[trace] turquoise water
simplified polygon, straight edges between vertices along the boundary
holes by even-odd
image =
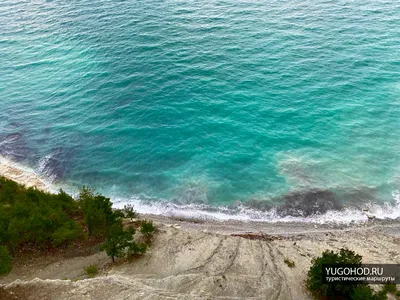
[[[152,0],[100,1],[5,1],[0,2],[0,154],[32,167],[50,180],[74,188],[83,184],[92,186],[119,202],[147,199],[157,203],[201,204],[213,207],[223,206],[233,208],[243,205],[265,210],[296,200],[297,195],[308,195],[309,191],[336,203],[359,207],[363,203],[394,203],[400,180],[400,2],[380,0],[335,1],[331,0],[297,1],[156,1]]]

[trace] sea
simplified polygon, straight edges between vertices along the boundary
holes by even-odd
[[[82,186],[88,186],[111,198],[116,208],[131,203],[139,212],[219,220],[232,220],[328,222],[354,222],[367,220],[367,212],[378,218],[400,219],[400,2],[391,0],[136,0],[1,0],[0,8],[0,155],[35,172],[56,189],[62,188],[76,195]]]

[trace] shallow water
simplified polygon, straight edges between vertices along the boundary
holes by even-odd
[[[239,214],[250,206],[255,212],[281,209],[281,215],[292,215],[297,210],[306,211],[315,205],[312,194],[322,198],[315,212],[339,208],[344,204],[350,207],[361,207],[368,203],[383,205],[384,202],[395,203],[400,181],[400,4],[395,1],[269,1],[133,1],[5,1],[0,2],[0,154],[27,165],[50,180],[73,189],[83,184],[92,186],[121,203],[137,199],[171,203],[168,207],[201,205],[212,211],[212,207],[230,207],[229,215]],[[302,202],[292,208],[287,205],[296,201]]]

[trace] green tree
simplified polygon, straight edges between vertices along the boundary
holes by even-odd
[[[62,245],[67,246],[69,243],[78,239],[82,236],[82,229],[75,221],[71,220],[67,222],[63,225],[64,226],[58,228],[52,235],[53,245],[57,247],[58,246]]]
[[[9,253],[6,247],[4,246],[0,246],[0,276],[6,275],[11,272],[12,268],[12,258]]]
[[[20,252],[35,249],[45,250],[52,247],[65,246],[82,237],[83,227],[76,222],[83,216],[90,235],[97,235],[106,236],[109,230],[115,223],[122,227],[123,214],[112,210],[110,199],[96,193],[92,190],[87,188],[82,189],[77,202],[69,195],[61,190],[56,194],[51,194],[32,188],[27,188],[12,181],[0,176],[0,245],[6,246],[7,255],[11,254],[14,258]]]
[[[130,242],[128,247],[127,254],[128,257],[133,257],[137,255],[140,255],[145,253],[147,249],[147,245],[143,243]]]
[[[143,220],[141,223],[140,231],[144,236],[146,240],[146,243],[150,243],[151,240],[156,229],[156,228],[151,220]]]
[[[374,292],[366,283],[362,282],[351,284],[345,284],[338,282],[332,282],[326,283],[323,279],[323,265],[333,265],[337,264],[344,265],[353,265],[354,267],[361,266],[362,262],[362,256],[357,254],[353,251],[346,249],[341,249],[338,253],[327,250],[321,254],[322,256],[312,260],[312,265],[309,271],[306,286],[316,299],[332,299],[373,300],[383,300],[387,299],[385,290],[376,294]]]
[[[116,257],[123,257],[127,254],[127,249],[133,242],[134,244],[133,238],[133,234],[136,232],[132,226],[128,231],[125,231],[122,225],[117,223],[112,226],[109,231],[106,240],[102,246],[102,250],[105,250],[107,255],[111,258],[114,263]]]
[[[108,229],[116,222],[117,218],[117,214],[114,213],[112,209],[112,204],[109,198],[99,195],[95,194],[92,190],[84,187],[81,191],[79,199],[79,202],[84,212],[85,220],[88,230],[89,236],[98,235],[102,235],[107,234]]]
[[[386,300],[387,298],[387,293],[386,291],[382,291],[375,294],[371,287],[367,285],[357,285],[353,290],[350,295],[350,299],[353,300]]]
[[[137,214],[135,210],[134,211],[134,206],[130,204],[124,205],[124,208],[122,209],[125,218],[129,218],[132,222],[132,219],[137,218]]]

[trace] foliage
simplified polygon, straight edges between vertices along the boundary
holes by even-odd
[[[126,256],[130,257],[138,255],[145,253],[147,249],[147,245],[140,243],[135,242],[134,239],[135,230],[133,227],[129,227],[126,231],[123,227],[122,223],[115,223],[111,228],[108,233],[106,240],[102,246],[102,250],[105,250],[108,256],[115,262],[115,258],[121,258]]]
[[[0,245],[0,276],[6,275],[11,272],[12,268],[12,258],[9,253],[6,247]]]
[[[323,252],[322,256],[312,260],[312,265],[309,271],[306,286],[316,299],[341,299],[364,300],[387,300],[386,291],[384,290],[376,294],[367,284],[362,282],[351,284],[344,284],[339,282],[323,283],[323,265],[328,265],[341,264],[352,265],[355,267],[362,265],[362,256],[357,254],[353,251],[346,249],[342,249],[337,253],[327,250]]]
[[[139,243],[134,242],[130,243],[128,247],[127,254],[128,257],[132,257],[143,254],[145,253],[147,249],[147,245],[143,243]]]
[[[97,194],[91,189],[83,187],[80,193],[79,198],[79,203],[84,212],[85,220],[88,230],[89,236],[96,236],[103,235],[107,234],[109,228],[116,222],[117,216],[112,209],[112,204],[109,198]]]
[[[123,213],[125,218],[129,218],[131,220],[135,218],[137,218],[137,214],[135,210],[134,211],[134,206],[130,204],[126,205],[124,205],[124,208],[122,210]]]
[[[350,295],[350,299],[355,300],[386,300],[387,296],[385,291],[381,291],[381,292],[375,294],[371,287],[367,285],[357,285],[353,290]]]
[[[396,284],[392,284],[388,283],[384,285],[383,290],[389,293],[395,294],[397,290]]]
[[[135,243],[133,239],[134,229],[124,230],[122,223],[123,217],[136,218],[136,213],[132,205],[126,205],[122,211],[113,210],[110,199],[96,193],[91,188],[82,187],[77,201],[60,189],[59,194],[51,194],[32,188],[28,188],[13,181],[0,176],[0,272],[4,274],[10,272],[12,265],[12,257],[22,251],[29,251],[33,249],[39,249],[43,251],[55,247],[64,247],[70,245],[84,236],[83,232],[86,227],[89,237],[107,237],[103,247],[112,259],[127,255],[131,256],[144,253],[147,245]],[[151,236],[155,229],[153,222],[144,222],[140,230],[147,236]]]
[[[358,255],[353,251],[346,249],[341,249],[339,253],[336,253],[332,251],[328,251],[323,252],[322,256],[312,260],[312,265],[308,273],[308,277],[306,285],[315,298],[326,297],[340,297],[347,298],[355,287],[355,285],[348,284],[334,283],[323,283],[323,265],[342,264],[351,264],[355,266],[360,266],[362,261],[362,256]]]
[[[108,233],[106,240],[102,246],[102,250],[105,250],[107,255],[111,258],[114,263],[116,257],[124,257],[126,254],[126,249],[133,241],[133,235],[135,231],[134,228],[130,228],[127,232],[122,225],[117,223],[112,226]]]
[[[84,268],[84,270],[85,274],[91,278],[94,278],[98,273],[98,268],[94,265],[90,265]]]
[[[58,246],[63,245],[67,246],[68,245],[72,242],[78,239],[82,236],[82,227],[80,226],[75,222],[71,220],[67,222],[63,225],[63,226],[59,228],[53,233],[52,237],[53,241],[53,245],[57,247]]]
[[[287,258],[286,259],[285,257],[284,262],[287,266],[291,268],[295,267],[295,262]]]
[[[153,223],[153,221],[149,220],[143,220],[141,223],[140,232],[146,236],[150,236],[153,235],[156,229],[156,228]]]
[[[34,188],[27,188],[10,180],[0,177],[0,244],[5,245],[13,256],[18,249],[28,246],[43,249],[53,245],[67,244],[79,238],[82,228],[73,219],[71,215],[76,214],[79,209],[75,200],[65,192],[61,191],[57,194],[52,194],[40,191]]]

